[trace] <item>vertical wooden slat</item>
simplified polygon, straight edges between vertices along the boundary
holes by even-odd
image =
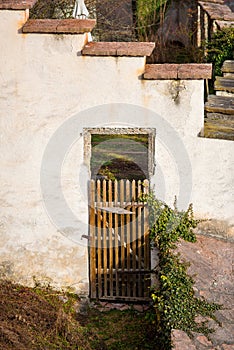
[[[121,253],[121,269],[123,273],[124,271],[125,267],[125,245],[124,228],[124,215],[120,215],[120,221],[121,225],[120,230],[120,235]],[[120,206],[123,206],[124,198],[124,180],[120,180]],[[121,280],[122,288],[122,296],[125,296],[125,278],[124,274],[122,273],[121,278],[122,276],[122,282]]]
[[[109,233],[108,238],[109,236],[109,245],[108,249],[109,253],[109,280],[110,296],[113,296],[113,236],[112,232],[113,228],[113,224],[112,213],[109,213],[109,219],[108,223]],[[112,207],[112,182],[110,179],[108,182],[108,206]]]
[[[132,267],[133,271],[136,270],[136,219],[136,209],[135,205],[136,199],[136,183],[134,179],[132,182],[132,213],[133,211],[132,218],[132,222],[131,226],[132,232]],[[137,275],[133,274],[133,287],[132,294],[133,292],[133,297],[136,297],[136,276]]]
[[[144,269],[146,270],[150,270],[150,247],[149,232],[149,228],[148,219],[149,221],[148,214],[148,208],[145,204],[143,211],[144,219]],[[146,298],[149,294],[149,287],[150,285],[149,276],[145,275],[144,288],[144,295]],[[143,185],[144,186],[143,189],[144,194],[148,194],[149,192],[149,182],[148,180],[144,180]]]
[[[91,298],[96,298],[96,250],[95,229],[95,206],[94,208],[95,202],[95,181],[91,179],[90,183],[89,192],[89,218],[90,226],[89,224],[90,244],[90,285],[91,283],[90,288]]]
[[[127,258],[126,256],[127,262],[127,270],[130,271],[131,267],[131,258],[130,243],[131,239],[130,220],[130,214],[127,214],[126,217],[126,252]],[[126,197],[126,202],[129,202],[130,200],[130,183],[128,179],[126,182],[126,187],[125,191]],[[130,297],[131,295],[131,285],[130,280],[131,282],[131,277],[128,273],[127,276],[127,296]],[[130,209],[130,205],[126,208],[129,210]]]
[[[107,221],[106,219],[107,215],[106,211],[104,211],[102,212],[103,220],[103,226],[102,230],[103,236],[103,270],[104,288],[104,296],[107,296],[107,240],[106,227]],[[102,183],[102,192],[103,202],[103,206],[106,206],[107,197],[106,194],[106,180],[103,180]]]
[[[209,35],[209,18],[207,13],[205,11],[204,13],[204,32],[205,38],[203,38],[207,41],[208,41]]]
[[[201,8],[198,4],[197,9],[197,47],[200,47],[202,42],[201,35]]]
[[[118,220],[118,216],[119,215],[115,214],[115,226],[114,230],[115,240],[115,269],[116,287],[116,296],[119,296],[119,282],[118,277],[119,259],[119,247],[120,245],[118,237],[119,235]],[[118,183],[116,179],[114,182],[114,205],[117,206],[119,194],[118,191]]]
[[[138,223],[137,232],[137,249],[138,263],[138,267],[139,271],[141,271],[142,257],[141,251],[142,247],[141,238],[142,234],[142,230],[141,223],[142,219],[141,210],[142,210],[140,206],[139,205],[137,209],[138,215]],[[139,272],[138,287],[138,296],[141,297],[142,297],[142,276]],[[141,187],[141,182],[139,179],[138,184],[138,197],[139,195],[140,197],[142,185]]]
[[[98,235],[97,244],[97,256],[98,260],[97,263],[98,283],[98,297],[100,297],[103,295],[102,290],[102,249],[101,230],[101,210],[99,209],[97,209],[97,237]],[[101,204],[101,184],[100,180],[97,180],[97,206],[99,207]]]
[[[149,218],[148,217],[148,209],[147,205],[144,205],[144,240],[145,244],[144,251],[144,266],[146,270],[149,270],[150,268],[149,253],[150,249],[149,244],[149,226],[148,222]],[[144,194],[148,194],[149,192],[149,184],[148,180],[144,180],[144,184],[143,182],[144,187],[143,190]]]

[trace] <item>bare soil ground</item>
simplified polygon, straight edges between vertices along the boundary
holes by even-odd
[[[15,349],[19,350],[48,349],[64,350],[71,349],[88,350],[92,349],[96,350],[133,349],[156,349],[156,328],[151,321],[145,318],[145,313],[129,310],[122,311],[118,310],[113,310],[105,312],[87,306],[83,311],[81,305],[81,301],[76,295],[69,293],[62,293],[55,291],[48,287],[44,288],[40,287],[30,288],[10,283],[9,281],[0,281],[0,350],[6,350]]]

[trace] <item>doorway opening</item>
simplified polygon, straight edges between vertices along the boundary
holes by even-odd
[[[149,179],[154,174],[155,160],[155,138],[156,132],[154,128],[84,128],[83,137],[84,135],[84,160],[90,174],[90,178],[94,179],[101,178],[103,175],[107,179],[119,179],[138,180]]]
[[[140,200],[140,196],[149,192],[149,177],[153,173],[154,145],[155,130],[149,129],[132,129],[129,135],[129,129],[120,130],[116,129],[107,129],[92,129],[88,131],[90,149],[89,158],[91,180],[89,186],[89,261],[90,283],[90,295],[92,299],[120,301],[145,301],[149,299],[150,293],[150,247],[148,213],[148,207]]]

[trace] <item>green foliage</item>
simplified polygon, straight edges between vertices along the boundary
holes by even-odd
[[[190,336],[194,332],[199,332],[207,335],[213,330],[208,328],[206,321],[199,323],[195,320],[197,316],[209,317],[215,320],[214,312],[219,309],[221,306],[196,297],[193,290],[194,281],[192,277],[187,274],[187,270],[189,263],[181,261],[180,254],[174,252],[177,246],[176,243],[181,239],[191,242],[196,242],[196,237],[193,230],[197,225],[199,221],[194,219],[192,204],[188,208],[186,212],[177,211],[176,204],[174,210],[164,203],[156,199],[152,193],[141,197],[143,201],[148,203],[150,210],[151,238],[155,245],[159,251],[159,266],[158,273],[159,286],[152,291],[152,297],[155,308],[158,328],[160,336],[159,339],[162,345],[162,349],[166,350],[171,349],[171,330],[174,329],[184,330]]]
[[[145,350],[159,350],[157,342],[157,330],[151,320],[146,318],[144,313],[140,313],[134,310],[127,310],[123,311],[117,310],[113,310],[106,312],[101,312],[97,310],[91,309],[86,324],[87,333],[90,330],[99,336],[96,338],[103,341],[103,346],[101,347],[96,346],[95,341],[91,343],[92,349],[124,350],[134,350],[138,349]]]
[[[216,32],[206,46],[207,54],[207,59],[206,57],[207,62],[209,62],[213,63],[214,67],[214,74],[217,75],[222,75],[221,69],[222,65],[225,60],[230,60],[234,59],[234,28],[224,28],[223,30],[219,31]]]
[[[136,14],[137,28],[136,28],[139,40],[148,41],[152,40],[155,35],[160,23],[164,19],[166,10],[168,5],[170,1],[168,0],[136,0]]]

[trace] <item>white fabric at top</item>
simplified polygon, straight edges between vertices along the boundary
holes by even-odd
[[[84,19],[89,16],[89,13],[84,3],[84,0],[76,0],[75,6],[73,12],[73,17],[76,18]]]

